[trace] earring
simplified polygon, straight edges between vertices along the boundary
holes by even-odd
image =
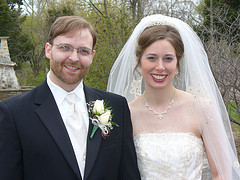
[[[175,76],[179,74],[179,71],[177,69],[175,72]]]

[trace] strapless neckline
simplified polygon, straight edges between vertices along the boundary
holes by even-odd
[[[194,139],[196,139],[196,141],[200,141],[199,142],[202,146],[203,142],[202,139],[198,137],[192,132],[180,132],[168,131],[164,131],[160,130],[162,131],[147,132],[144,131],[139,133],[138,134],[133,136],[134,139],[138,138],[139,136],[148,135],[158,134],[163,135],[180,135],[192,137]]]
[[[185,132],[171,132],[159,131],[157,132],[142,132],[134,136],[134,141],[136,149],[139,169],[140,171],[142,180],[152,180],[165,179],[163,180],[172,179],[186,179],[201,180],[202,169],[203,165],[203,156],[204,152],[202,139],[197,137],[193,133]]]

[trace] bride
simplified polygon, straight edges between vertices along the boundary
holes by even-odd
[[[200,180],[202,177],[204,151],[205,151],[212,174],[213,179],[222,179],[227,180],[236,179],[240,179],[240,171],[234,142],[229,120],[223,101],[209,66],[207,55],[199,38],[193,30],[185,23],[178,19],[173,18],[161,15],[152,15],[142,19],[123,48],[111,70],[108,85],[108,91],[120,94],[126,97],[130,103],[129,104],[133,126],[134,141],[136,149],[139,169],[143,180],[167,179],[187,179]]]

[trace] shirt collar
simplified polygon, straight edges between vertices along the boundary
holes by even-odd
[[[65,98],[68,94],[75,93],[78,98],[76,99],[80,99],[84,101],[85,102],[86,102],[84,93],[83,88],[83,84],[82,80],[79,84],[73,91],[69,92],[66,91],[59,86],[52,82],[49,76],[50,76],[50,72],[48,72],[47,77],[47,83],[54,97],[56,102],[58,103],[56,104],[61,104],[63,102]]]

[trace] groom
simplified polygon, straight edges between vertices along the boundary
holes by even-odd
[[[136,156],[132,136],[132,128],[128,106],[126,101],[123,97],[92,88],[83,84],[82,80],[87,73],[92,62],[95,51],[93,50],[96,43],[96,36],[95,32],[90,24],[82,18],[75,16],[65,16],[57,19],[53,24],[50,31],[48,41],[45,46],[45,52],[46,56],[50,61],[50,71],[47,76],[46,81],[39,86],[24,94],[0,101],[0,180],[112,180],[136,180],[140,179],[139,173],[136,162]],[[88,108],[87,103],[97,100],[103,100],[112,110],[111,114],[113,115],[112,122],[117,124],[105,138],[100,134],[104,134],[99,127],[91,139],[90,137],[93,129],[93,125],[88,116]],[[71,102],[67,97],[73,95],[72,100],[76,102]]]

